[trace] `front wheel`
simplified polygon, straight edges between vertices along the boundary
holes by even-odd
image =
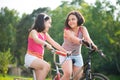
[[[110,79],[106,76],[100,73],[92,73],[92,80],[108,80]],[[84,77],[81,79],[79,80],[86,80],[86,78]],[[90,80],[90,79],[89,78],[89,80]]]

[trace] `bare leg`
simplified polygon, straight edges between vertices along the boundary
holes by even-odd
[[[83,70],[80,70],[82,71],[78,74],[76,76],[74,80],[78,80],[82,77],[83,73]],[[74,74],[82,68],[80,67],[78,67],[74,66],[73,69],[73,74]]]
[[[45,80],[46,77],[50,69],[50,65],[45,61],[41,59],[37,59],[33,61],[31,65],[31,67],[35,69],[36,80]]]
[[[70,80],[70,76],[72,75],[72,61],[70,60],[68,60],[64,62],[62,66],[63,72],[64,73],[61,79],[62,80]]]

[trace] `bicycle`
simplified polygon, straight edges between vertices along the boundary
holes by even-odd
[[[96,51],[92,48],[92,44],[85,43],[83,40],[84,44],[86,44],[88,49],[89,49],[87,59],[85,63],[79,71],[78,69],[78,73],[77,71],[74,75],[71,76],[70,80],[74,80],[75,77],[83,70],[84,73],[82,74],[84,74],[82,78],[78,79],[81,80],[109,80],[109,78],[103,74],[99,73],[96,73],[92,72],[91,67],[91,62],[92,54]],[[73,54],[70,54],[70,53],[66,55],[67,54],[61,51],[56,50],[53,48],[52,50],[51,48],[51,52],[53,53],[53,60],[55,65],[55,69],[56,73],[55,76],[53,76],[52,80],[60,80],[61,76],[62,76],[62,72],[60,72],[60,69],[62,71],[62,69],[60,67],[64,62],[67,58],[68,57]],[[57,54],[60,55],[66,56],[66,58],[60,65],[59,61],[58,63],[56,59]],[[106,58],[107,57],[103,54],[102,50],[98,50],[95,52],[98,52],[102,57]],[[33,71],[33,74],[34,80],[36,80],[35,73],[33,68],[29,68]],[[74,49],[71,53],[75,51]]]
[[[77,71],[79,72],[77,72],[73,75],[71,76],[70,80],[74,80],[75,77],[83,70],[84,73],[82,74],[84,74],[82,78],[78,79],[81,80],[109,80],[109,78],[103,74],[101,73],[96,73],[92,72],[91,65],[91,61],[92,55],[95,51],[94,49],[93,51],[92,44],[89,44],[84,42],[85,45],[86,43],[88,50],[89,48],[87,59],[85,62],[85,64],[81,67],[83,68]],[[52,80],[60,80],[60,78],[62,74],[60,71],[62,69],[58,66],[60,66],[64,63],[61,64],[56,61],[56,53],[55,55],[56,51],[56,50],[55,51],[54,49],[50,51],[53,53],[53,59],[55,66],[56,75],[54,76],[53,76]],[[96,52],[100,54],[100,55],[106,59],[106,57],[103,53],[102,50],[96,50]],[[63,63],[65,61],[64,59]]]

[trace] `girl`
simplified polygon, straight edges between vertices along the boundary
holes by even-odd
[[[27,54],[26,52],[25,59],[25,66],[28,67],[34,68],[34,69],[36,76],[36,80],[45,80],[46,77],[50,69],[50,65],[43,59],[44,53],[44,47],[49,48],[47,49],[52,49],[52,45],[53,46],[57,49],[61,51],[66,52],[66,50],[61,47],[58,43],[53,40],[47,32],[48,32],[50,27],[51,27],[51,18],[47,15],[43,13],[42,13],[38,15],[32,27],[29,32],[28,41]]]
[[[64,37],[63,48],[69,51],[77,50],[71,54],[73,55],[71,56],[63,63],[62,67],[64,74],[62,78],[60,79],[63,80],[70,80],[70,76],[79,70],[83,65],[83,59],[81,53],[82,41],[83,39],[87,41],[88,43],[92,43],[94,49],[97,49],[97,47],[93,42],[90,37],[88,32],[85,26],[83,26],[84,21],[85,22],[84,18],[81,13],[80,13],[76,11],[71,11],[68,15],[65,22]],[[77,76],[75,80],[77,80],[81,77],[83,72],[81,70],[81,73]],[[64,61],[65,57],[64,56],[60,56],[60,63]],[[73,60],[75,61],[73,65],[72,63],[72,59]]]

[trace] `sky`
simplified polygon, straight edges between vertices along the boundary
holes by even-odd
[[[42,8],[43,7],[50,7],[52,10],[59,6],[61,3],[61,1],[67,1],[71,2],[73,0],[0,0],[0,9],[2,7],[6,7],[6,6],[10,9],[15,9],[16,10],[21,14],[26,13],[28,14],[33,13],[31,12],[35,9],[41,8],[40,7]]]
[[[25,13],[29,14],[32,13],[33,10],[36,9],[40,8],[41,6],[41,8],[44,7],[50,7],[51,9],[55,9],[56,7],[60,5],[62,0],[0,0],[0,9],[2,7],[6,7],[6,5],[9,9],[13,9],[17,10],[20,14]],[[66,1],[73,1],[71,0],[63,0]]]
[[[16,11],[19,12],[19,15],[22,15],[23,13],[30,14],[32,13],[34,9],[37,9],[41,7],[41,8],[44,7],[50,7],[52,10],[59,6],[61,3],[61,1],[67,1],[71,2],[73,0],[0,0],[0,10],[2,6],[3,7],[7,7],[11,10],[12,9],[18,10]],[[89,3],[93,3],[96,1],[94,0],[84,0]],[[111,0],[109,1],[113,1],[115,0]]]

